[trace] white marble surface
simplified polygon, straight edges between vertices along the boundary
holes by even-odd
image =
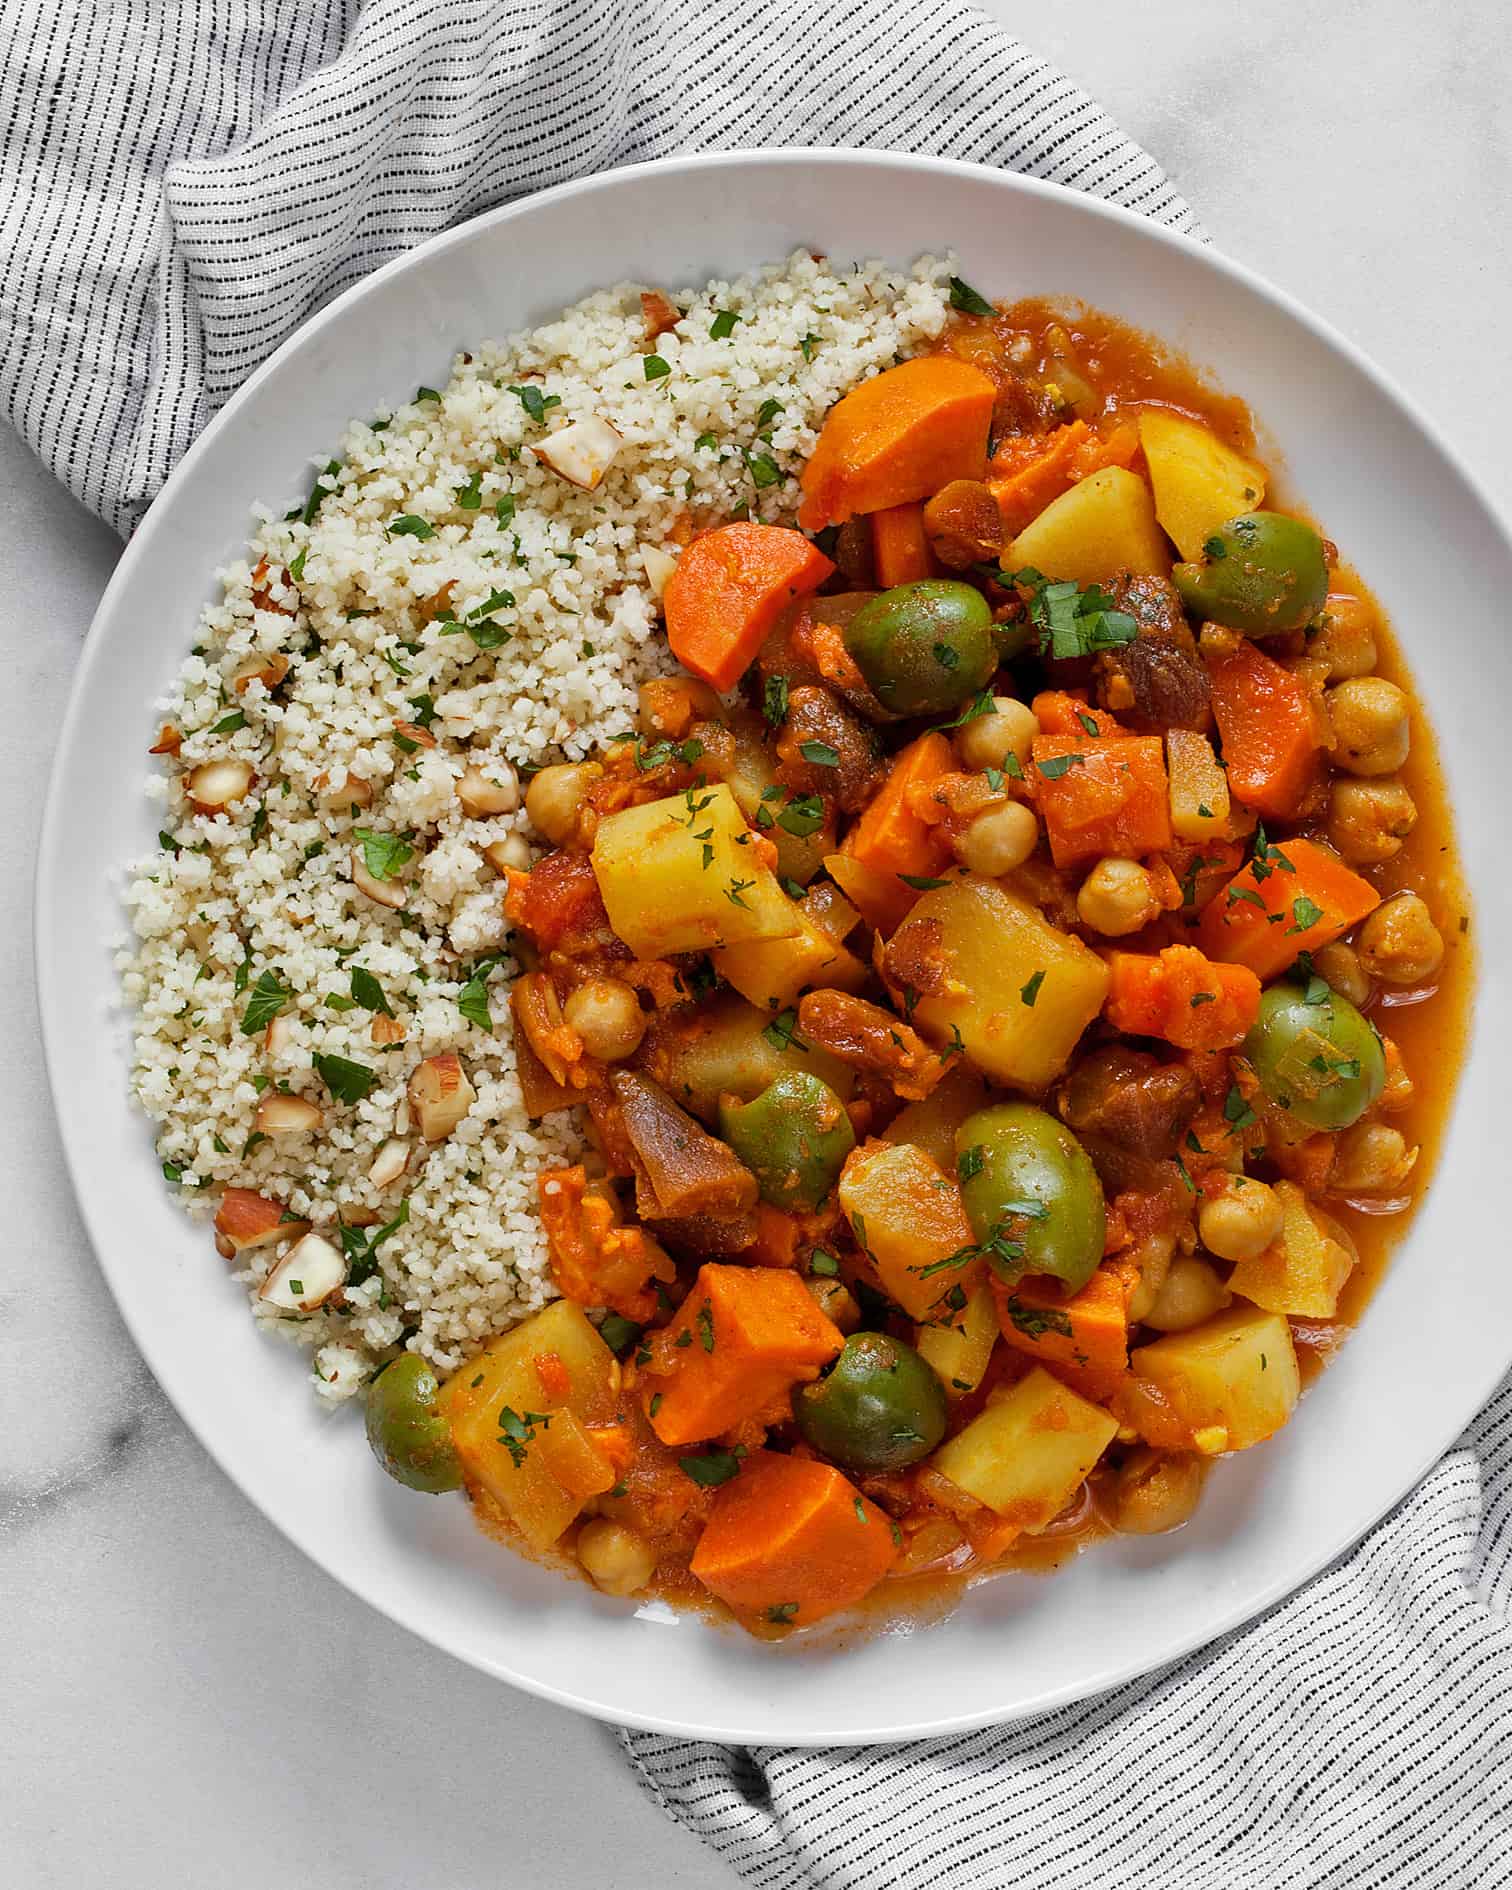
[[[0,618],[8,715],[0,756],[0,883],[11,888],[0,968],[19,1047],[7,1061],[0,1140],[9,1155],[0,1321],[0,1879],[23,1890],[147,1890],[208,1881],[225,1890],[321,1884],[328,1890],[572,1890],[596,1884],[720,1887],[735,1880],[649,1806],[603,1728],[498,1687],[371,1614],[293,1551],[214,1469],[155,1388],[118,1321],[87,1248],[64,1180],[36,1051],[27,920],[33,844],[47,766],[78,644],[118,548],[0,427]],[[987,7],[1087,86],[1172,172],[1221,246],[1293,291],[1354,336],[1412,391],[1505,503],[1512,490],[1501,448],[1508,417],[1505,334],[1512,317],[1512,120],[1505,99],[1502,0],[1335,0],[1249,0],[1243,9],[1197,0],[1064,0],[1052,8],[986,0]]]

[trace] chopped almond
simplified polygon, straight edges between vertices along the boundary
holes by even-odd
[[[368,1179],[378,1188],[386,1188],[405,1173],[409,1161],[410,1147],[408,1140],[396,1136],[390,1138],[383,1144],[368,1171]]]
[[[658,290],[641,291],[640,299],[646,346],[651,347],[662,333],[673,330],[681,318],[681,313],[665,294]]]
[[[367,807],[371,805],[374,797],[373,784],[348,772],[341,782],[333,786],[323,779],[320,784],[322,797],[342,807]]]
[[[342,1288],[346,1275],[346,1264],[341,1252],[320,1234],[312,1231],[307,1233],[291,1247],[274,1266],[261,1287],[259,1297],[273,1305],[289,1311],[307,1312],[315,1310]]]
[[[446,1052],[422,1060],[410,1077],[406,1092],[421,1134],[425,1142],[437,1142],[447,1137],[468,1112],[477,1096],[456,1054]]]
[[[237,758],[223,758],[203,763],[193,769],[186,778],[185,788],[194,811],[201,814],[217,814],[246,795],[253,783],[254,771],[250,763]]]
[[[374,1045],[383,1046],[404,1041],[406,1036],[405,1026],[396,1019],[380,1013],[373,1017],[370,1029],[370,1039]]]
[[[498,875],[505,876],[511,871],[523,871],[529,868],[531,861],[531,854],[528,842],[519,834],[510,834],[501,840],[490,843],[482,849],[483,857]]]
[[[662,603],[667,583],[677,566],[677,559],[660,547],[644,544],[640,549],[640,557],[650,589],[658,603]]]
[[[437,746],[436,739],[427,729],[415,723],[399,718],[394,718],[394,728],[399,736],[418,746],[433,749]]]
[[[157,740],[149,749],[149,753],[155,755],[166,754],[177,755],[180,751],[182,740],[182,734],[173,724],[164,722],[161,726]]]
[[[233,673],[233,688],[237,694],[244,693],[251,681],[258,680],[270,692],[286,678],[291,666],[289,657],[280,652],[262,653],[253,652],[244,658]]]
[[[391,910],[401,910],[406,903],[407,889],[394,880],[379,880],[367,871],[360,846],[351,850],[350,861],[351,877],[354,885],[369,898]]]
[[[303,1097],[271,1092],[262,1097],[257,1106],[255,1117],[258,1132],[271,1136],[308,1133],[319,1127],[323,1119],[322,1111],[317,1105]]]
[[[271,1019],[263,1034],[263,1048],[265,1056],[271,1059],[280,1055],[289,1045],[292,1039],[292,1020],[283,1014]]]
[[[537,457],[566,480],[584,490],[594,490],[600,484],[623,443],[622,437],[608,422],[597,416],[591,416],[566,426],[532,449]]]
[[[271,1240],[296,1234],[308,1227],[308,1223],[286,1219],[286,1210],[282,1204],[252,1190],[229,1186],[223,1192],[214,1221],[216,1231],[236,1254],[268,1244]]]
[[[484,818],[512,813],[519,807],[518,778],[509,762],[492,762],[488,774],[476,767],[469,766],[457,782],[457,798],[464,814],[471,818]]]

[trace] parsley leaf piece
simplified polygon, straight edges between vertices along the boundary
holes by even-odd
[[[956,717],[937,726],[943,731],[959,727],[977,718],[994,712],[994,699],[990,690],[984,689],[974,696],[971,701]]]
[[[215,735],[236,732],[247,725],[247,718],[242,710],[237,709],[229,712],[214,724],[209,732]]]
[[[715,315],[709,329],[709,336],[713,339],[724,339],[730,336],[740,318],[734,311],[722,310]]]
[[[371,1012],[393,1018],[395,1014],[379,982],[371,972],[361,967],[352,967],[350,973],[350,993],[355,1003]]]
[[[1236,1129],[1248,1126],[1258,1119],[1237,1087],[1231,1086],[1226,1097],[1223,1109],[1224,1119]]]
[[[958,311],[980,317],[990,317],[996,313],[993,304],[958,276],[950,276],[949,281],[949,305]]]
[[[670,375],[671,370],[669,363],[657,354],[648,354],[643,359],[644,379],[648,382]]]
[[[1055,780],[1065,775],[1072,766],[1085,765],[1085,756],[1078,753],[1070,753],[1064,755],[1048,757],[1035,763],[1040,774],[1046,779]]]
[[[410,536],[422,541],[427,540],[434,536],[435,528],[429,521],[417,515],[406,514],[391,522],[387,528],[389,536]]]
[[[489,967],[485,966],[474,972],[473,976],[464,984],[457,997],[457,1006],[462,1016],[478,1028],[490,1033],[493,1029],[493,1021],[487,991],[487,975]]]
[[[762,708],[764,718],[774,728],[780,726],[788,714],[790,687],[788,678],[784,675],[775,674],[767,678],[764,686]]]
[[[269,969],[261,974],[252,989],[241,1025],[241,1033],[251,1037],[263,1030],[285,1007],[293,995],[292,991],[282,985],[276,971]]]
[[[465,486],[453,489],[458,508],[471,511],[479,510],[481,506],[481,485],[482,473],[480,469],[474,471]]]
[[[831,768],[838,768],[840,764],[840,757],[836,748],[825,742],[818,740],[809,740],[800,743],[800,753],[805,760],[816,766]]]
[[[1025,1006],[1033,1008],[1046,975],[1044,969],[1038,969],[1022,988],[1020,993],[1021,1001]]]
[[[838,1275],[839,1263],[835,1256],[822,1249],[815,1249],[809,1260],[809,1272],[820,1277],[834,1277]]]
[[[809,1046],[796,1032],[797,1012],[796,1007],[789,1007],[780,1011],[763,1029],[761,1035],[772,1047],[780,1052],[794,1047],[805,1051]]]
[[[707,1488],[718,1487],[731,1480],[739,1473],[740,1459],[733,1451],[715,1450],[706,1453],[679,1457],[680,1468],[696,1483]]]
[[[775,460],[769,454],[754,454],[746,452],[746,464],[754,484],[761,489],[767,488],[780,483],[783,475]]]
[[[899,872],[896,876],[900,881],[912,889],[921,892],[937,889],[950,884],[947,879],[922,875],[913,875]]]
[[[561,397],[557,395],[546,396],[539,385],[529,384],[524,386],[512,385],[507,389],[519,398],[528,416],[537,423],[543,421],[547,411],[552,407],[561,405]]]
[[[355,837],[361,846],[366,871],[376,880],[383,881],[393,877],[414,857],[415,849],[402,835],[366,829],[355,829]]]
[[[344,1103],[354,1104],[364,1099],[378,1079],[377,1072],[341,1056],[317,1053],[312,1059],[315,1069],[334,1098]]]

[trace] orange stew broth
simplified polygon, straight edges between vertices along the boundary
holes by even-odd
[[[1474,966],[1469,900],[1458,862],[1442,773],[1432,732],[1420,715],[1413,717],[1411,755],[1399,774],[1419,809],[1417,823],[1398,856],[1385,865],[1361,869],[1381,893],[1415,890],[1427,899],[1446,945],[1444,961],[1432,983],[1420,989],[1375,989],[1365,1014],[1396,1042],[1414,1085],[1413,1101],[1390,1118],[1420,1155],[1401,1194],[1389,1200],[1327,1198],[1327,1210],[1346,1229],[1360,1256],[1331,1320],[1291,1319],[1304,1385],[1326,1363],[1358,1321],[1433,1172],[1469,1027]],[[1160,406],[1199,420],[1237,451],[1254,452],[1254,427],[1244,402],[1211,386],[1193,366],[1118,321],[1084,307],[1033,300],[1006,308],[994,319],[955,321],[935,346],[980,365],[991,355],[1033,391],[1064,376],[1068,363],[1094,398],[1080,400],[1098,432],[1135,418],[1142,407]],[[1120,1448],[1117,1443],[1070,1506],[1041,1534],[1020,1536],[1007,1550],[980,1557],[947,1513],[922,1502],[899,1518],[904,1549],[897,1567],[850,1617],[864,1631],[938,1617],[970,1583],[1009,1570],[1045,1572],[1111,1528],[1107,1491]],[[682,1607],[725,1613],[691,1573],[687,1541],[663,1553],[647,1591]],[[1353,595],[1375,611],[1379,654],[1376,671],[1412,693],[1410,676],[1380,611],[1350,567],[1334,560],[1329,590]],[[993,1387],[1024,1375],[1031,1361],[1000,1342],[982,1385],[953,1404],[951,1432],[983,1408]],[[521,1540],[497,1505],[480,1489],[471,1492],[480,1526],[518,1549]],[[741,1617],[744,1628],[773,1642],[794,1638],[787,1626]],[[570,1530],[547,1560],[577,1575]],[[1281,842],[1322,828],[1282,824]],[[1040,429],[1068,417],[1042,404]],[[774,1435],[778,1449],[797,1441],[790,1430]],[[588,1508],[614,1517],[614,1502]],[[699,520],[701,530],[721,521]]]

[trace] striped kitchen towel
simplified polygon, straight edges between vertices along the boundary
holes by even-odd
[[[466,216],[568,178],[672,153],[767,144],[870,146],[934,153],[1001,166],[1094,192],[1194,234],[1192,215],[1157,167],[1093,103],[965,0],[368,0],[159,0],[0,0],[0,393],[6,415],[60,479],[91,509],[128,535],[184,449],[231,392],[312,310],[369,271]]]

